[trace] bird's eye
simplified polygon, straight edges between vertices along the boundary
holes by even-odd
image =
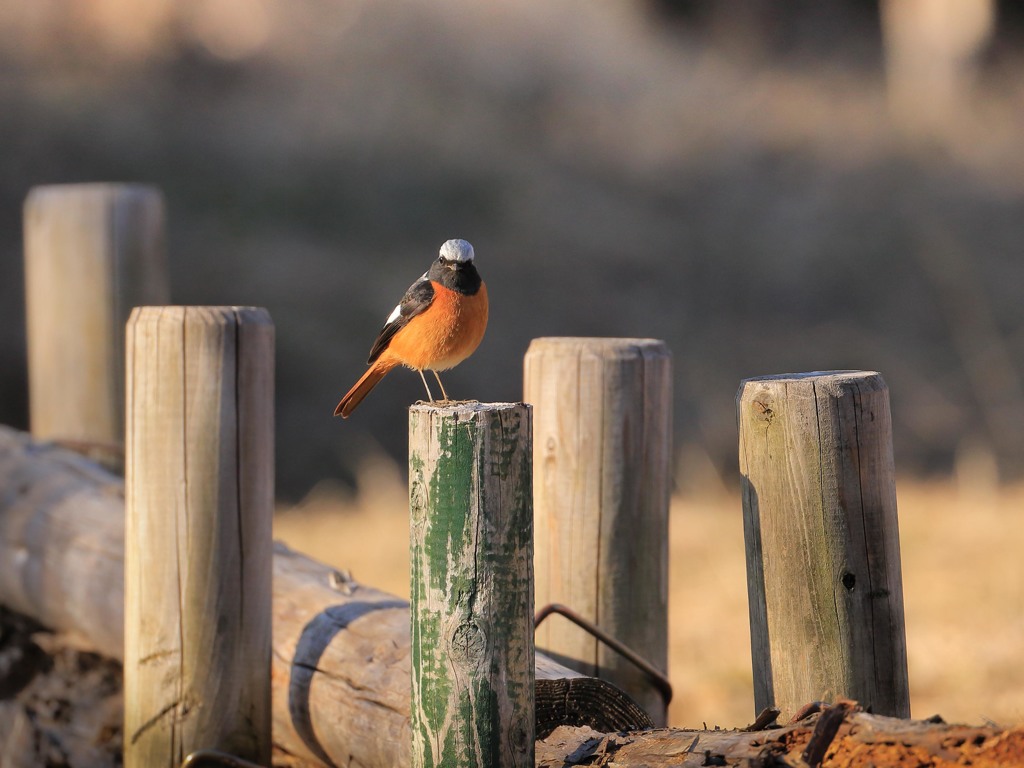
[[[443,265],[446,265],[450,263],[450,260],[445,257],[439,255],[438,262]]]

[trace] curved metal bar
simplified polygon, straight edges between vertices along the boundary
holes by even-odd
[[[666,708],[672,699],[673,691],[668,677],[661,672],[636,652],[573,610],[561,604],[553,603],[543,607],[537,611],[534,621],[535,630],[550,614],[556,613],[566,618],[584,630],[622,656],[643,672],[650,682],[659,691]]]

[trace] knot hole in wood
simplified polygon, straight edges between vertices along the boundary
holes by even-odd
[[[449,645],[452,660],[464,667],[475,667],[482,661],[486,647],[486,635],[482,628],[475,622],[471,620],[460,623],[452,633]]]
[[[409,498],[411,522],[415,527],[420,527],[425,523],[428,509],[428,496],[427,487],[421,471],[419,469],[411,471],[409,480],[410,494]]]
[[[770,400],[766,398],[760,398],[754,400],[752,404],[757,418],[762,421],[766,422],[767,425],[770,425],[776,415],[771,407]]]

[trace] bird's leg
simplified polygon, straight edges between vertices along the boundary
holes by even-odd
[[[449,400],[442,383],[438,373],[436,370],[432,370],[439,385],[441,389],[444,400],[444,402],[448,402]]]
[[[428,396],[429,401],[432,403],[435,402],[433,398],[422,369],[419,369],[418,371],[420,375],[426,389]]]

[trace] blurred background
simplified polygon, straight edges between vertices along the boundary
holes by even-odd
[[[881,370],[891,389],[903,532],[914,714],[1023,719],[1024,569],[1017,561],[1024,538],[1024,301],[1024,8],[1007,0],[867,0],[718,3],[708,0],[511,0],[496,5],[467,0],[0,0],[0,393],[0,422],[27,427],[21,205],[32,185],[81,181],[142,181],[161,186],[168,202],[168,252],[176,304],[254,304],[268,308],[277,326],[277,485],[285,533],[326,548],[322,558],[349,563],[343,541],[357,534],[308,534],[345,516],[357,530],[395,544],[395,564],[377,552],[356,576],[403,593],[405,406],[423,395],[418,375],[396,371],[345,423],[330,417],[337,400],[362,372],[369,347],[389,310],[449,237],[471,240],[493,304],[489,334],[475,356],[445,378],[452,396],[497,401],[522,397],[522,356],[532,338],[549,334],[664,338],[674,353],[676,487],[673,522],[681,596],[691,589],[705,616],[675,614],[673,672],[680,695],[675,720],[735,725],[752,718],[737,484],[734,398],[740,378],[838,367]],[[729,552],[708,551],[710,540],[730,542]]]

